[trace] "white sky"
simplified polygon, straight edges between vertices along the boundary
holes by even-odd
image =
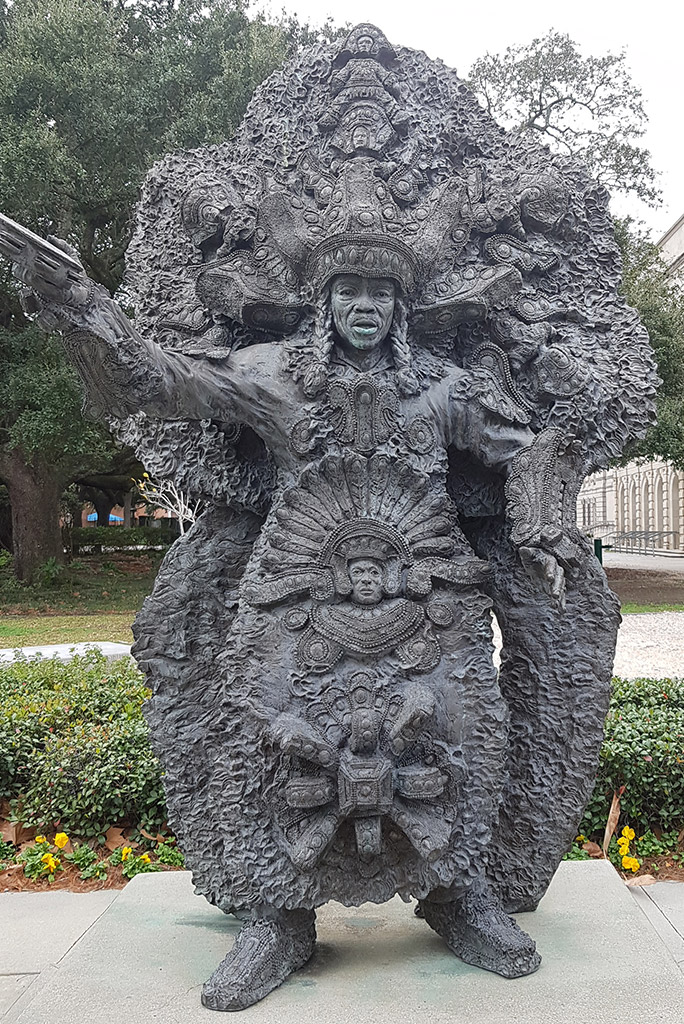
[[[641,89],[650,128],[641,143],[651,150],[653,167],[659,172],[664,204],[655,211],[637,202],[615,199],[615,212],[642,218],[656,241],[684,212],[684,5],[680,0],[653,0],[636,4],[633,0],[570,0],[562,6],[550,0],[490,0],[478,3],[428,0],[289,0],[260,0],[257,6],[277,11],[283,8],[314,24],[321,24],[329,14],[339,24],[369,21],[382,29],[392,43],[424,50],[430,57],[439,58],[465,76],[474,60],[486,52],[499,53],[509,45],[524,44],[554,28],[576,40],[585,56],[625,50],[634,83]]]

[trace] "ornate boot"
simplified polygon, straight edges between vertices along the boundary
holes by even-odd
[[[505,912],[500,903],[490,891],[483,880],[478,880],[466,893],[457,899],[442,901],[428,899],[420,901],[423,916],[428,924],[443,938],[450,949],[466,963],[491,971],[505,978],[516,978],[535,972],[542,961],[534,942]]]
[[[237,937],[233,947],[204,985],[202,991],[202,1003],[207,1008],[223,1011],[235,1011],[243,1009],[261,1000],[295,971],[305,965],[313,953],[316,937],[314,912],[309,910],[279,911],[272,910],[265,916],[259,916],[245,922]]]

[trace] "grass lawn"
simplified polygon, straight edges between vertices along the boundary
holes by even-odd
[[[113,552],[102,555],[84,555],[67,566],[57,567],[53,575],[29,586],[18,582],[14,577],[9,563],[0,567],[0,615],[88,613],[137,610],[151,590],[161,561],[161,552],[131,552]]]
[[[0,648],[9,648],[50,644],[95,641],[111,641],[131,644],[133,640],[131,626],[135,611],[80,615],[20,615],[4,616],[0,626]]]
[[[161,552],[121,552],[101,555],[85,555],[57,573],[54,579],[45,579],[31,586],[20,584],[15,580],[8,565],[0,567],[0,649],[43,644],[96,641],[96,640],[132,643],[131,624],[145,597],[151,590],[161,561]]]
[[[632,614],[671,611],[675,611],[680,612],[684,611],[684,604],[639,604],[627,602],[622,605],[621,610],[622,614]]]

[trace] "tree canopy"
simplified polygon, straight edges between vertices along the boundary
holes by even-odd
[[[654,458],[659,457],[672,462],[676,467],[684,469],[684,291],[681,280],[670,275],[665,261],[658,247],[649,240],[645,234],[626,221],[616,223],[617,238],[623,257],[623,292],[629,303],[637,309],[648,331],[663,382],[658,395],[658,419],[643,441],[627,452],[625,460],[636,457]]]
[[[233,134],[256,85],[281,63],[306,32],[295,22],[274,24],[248,18],[247,5],[239,0],[17,0],[9,7],[6,0],[0,47],[0,201],[5,212],[42,231],[63,237],[77,248],[89,274],[115,292],[122,278],[124,253],[131,230],[131,216],[141,181],[154,160],[170,150],[224,140]]]
[[[231,137],[257,84],[281,63],[292,49],[312,35],[294,19],[269,22],[263,17],[249,18],[249,4],[237,0],[0,0],[0,210],[44,235],[55,234],[75,246],[89,275],[115,293],[120,288],[139,187],[151,163],[170,150],[218,141]],[[0,477],[8,484],[15,522],[28,519],[27,503],[43,506],[45,518],[56,521],[56,492],[72,479],[104,470],[120,453],[105,431],[80,416],[81,389],[55,338],[45,334],[23,314],[7,265],[0,266],[0,359],[4,365],[0,392]],[[58,533],[51,527],[20,570],[28,578],[37,561],[61,554]]]
[[[582,158],[596,178],[612,190],[635,195],[650,205],[657,205],[660,195],[648,150],[637,144],[645,131],[647,122],[641,91],[632,80],[627,66],[625,53],[583,57],[577,45],[568,35],[551,30],[546,36],[533,39],[529,45],[510,47],[502,54],[487,54],[476,61],[469,71],[469,84],[485,108],[505,127],[516,132],[533,134],[556,151]]]

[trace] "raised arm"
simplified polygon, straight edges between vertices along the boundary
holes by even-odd
[[[251,350],[244,350],[224,360],[211,362],[168,351],[141,336],[106,290],[88,278],[73,249],[57,239],[44,240],[4,217],[0,219],[0,251],[14,261],[14,272],[25,288],[23,299],[27,312],[35,314],[47,330],[61,330],[67,353],[86,386],[90,409],[106,418],[123,418],[137,411],[168,419],[199,419],[218,418],[248,423],[257,429],[272,422],[277,402],[269,397],[273,389],[268,387],[275,369],[269,346],[256,346]]]

